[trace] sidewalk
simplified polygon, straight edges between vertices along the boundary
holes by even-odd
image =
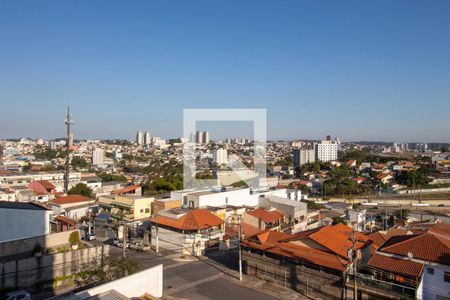
[[[252,276],[248,276],[243,273],[243,279],[241,282],[239,279],[239,272],[228,268],[217,262],[206,257],[201,257],[204,262],[214,266],[226,275],[228,275],[227,279],[232,280],[232,281],[241,285],[269,295],[281,299],[314,299],[314,298],[301,294],[287,287],[285,287],[268,282]]]

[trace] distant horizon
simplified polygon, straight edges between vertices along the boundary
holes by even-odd
[[[81,0],[74,2],[49,0],[45,1],[1,1],[0,6],[0,102],[0,137],[24,136],[49,138],[64,135],[64,117],[68,104],[73,112],[75,137],[121,137],[132,138],[137,130],[150,130],[151,134],[163,137],[182,136],[183,108],[262,108],[267,110],[267,137],[278,140],[323,139],[327,134],[340,137],[343,141],[358,140],[389,141],[450,142],[450,38],[450,1],[436,0],[431,4],[422,0],[336,1],[302,1],[288,0],[280,2],[238,1],[215,2],[202,0],[196,1],[157,2],[136,0],[131,4],[120,1],[94,1]],[[246,134],[235,127],[234,134]]]
[[[341,143],[379,143],[383,143],[390,144],[388,143],[411,144],[450,144],[450,142],[440,141],[433,141],[429,142],[419,141],[401,141],[365,140],[341,140]],[[46,138],[38,137],[24,137],[0,137],[0,141],[27,139],[35,141],[41,139],[45,141],[65,140],[65,137]],[[74,141],[115,141],[113,140],[122,141],[126,141],[135,142],[135,138],[122,138],[118,137],[114,138],[75,138],[74,136]],[[292,139],[268,139],[267,142],[281,142],[304,141],[309,142],[316,141],[320,141],[325,140],[325,138],[319,139],[320,138],[313,139],[297,138]],[[229,137],[221,139],[211,139],[211,142],[223,141],[227,139],[243,139],[243,138],[252,140],[251,138],[241,137]],[[183,138],[181,137],[171,137],[165,138],[158,136],[156,136],[166,141]]]

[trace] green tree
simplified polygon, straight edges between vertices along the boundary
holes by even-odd
[[[399,210],[395,211],[395,215],[394,213],[396,219],[405,220],[407,220],[410,212],[410,210],[406,209],[401,209],[403,210]]]
[[[76,194],[91,198],[92,196],[92,189],[87,186],[86,184],[82,183],[78,183],[77,185],[71,188],[68,192],[69,196],[70,195]]]
[[[241,187],[246,188],[249,186],[243,181],[239,181],[234,183],[233,182],[232,187],[238,188]]]
[[[340,223],[346,225],[346,222],[344,218],[342,217],[335,217],[331,220],[333,220],[332,224],[335,225]]]
[[[112,174],[104,172],[101,172],[96,174],[98,177],[102,179],[102,181],[107,182],[117,181],[120,182],[127,182],[127,178],[123,175]]]
[[[94,261],[91,263],[84,266],[82,271],[78,273],[75,279],[76,285],[81,286],[103,283],[112,281],[123,277],[129,275],[136,273],[140,269],[138,260],[136,258],[132,257],[123,258],[118,256],[108,256],[103,259],[103,262]]]
[[[79,169],[86,168],[88,166],[88,162],[87,164],[86,160],[81,157],[73,157],[71,161],[71,164],[73,168],[78,170]]]

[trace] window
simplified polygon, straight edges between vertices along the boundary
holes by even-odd
[[[450,272],[444,272],[444,282],[450,282]]]
[[[434,275],[434,269],[429,267],[427,269],[427,273],[431,275]]]
[[[145,213],[149,213],[150,212],[149,208],[146,208],[145,211]]]
[[[144,211],[144,209],[140,209],[140,213],[143,213]]]

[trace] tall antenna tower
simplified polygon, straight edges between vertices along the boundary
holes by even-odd
[[[67,115],[65,120],[65,124],[67,128],[66,147],[66,161],[65,166],[64,187],[64,191],[67,195],[68,192],[69,186],[69,181],[70,161],[70,148],[71,130],[71,126],[73,123],[72,117],[70,113],[70,107],[67,107]]]

